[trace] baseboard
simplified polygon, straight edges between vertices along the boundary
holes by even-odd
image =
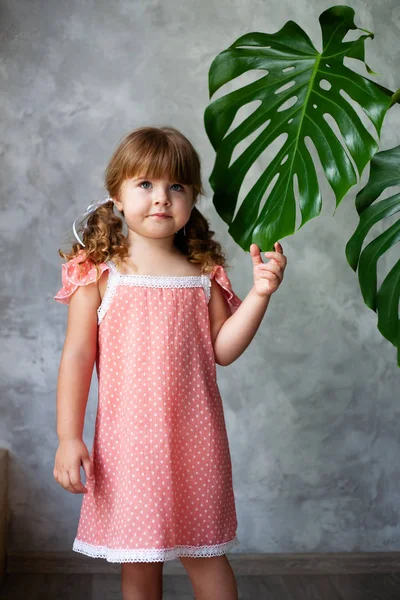
[[[236,575],[302,575],[380,573],[387,573],[400,572],[400,552],[322,553],[284,553],[280,554],[258,553],[228,553],[227,555]],[[27,552],[7,551],[7,572],[34,573],[107,573],[111,574],[120,572],[121,563],[108,563],[105,559],[93,558],[73,551],[59,552]],[[165,575],[185,575],[186,571],[179,559],[165,562],[163,571]]]

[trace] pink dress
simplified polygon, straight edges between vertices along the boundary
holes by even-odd
[[[87,493],[83,495],[78,528],[72,549],[89,556],[103,558],[110,562],[148,562],[172,560],[180,556],[209,557],[223,554],[240,543],[236,535],[237,524],[232,479],[231,460],[222,402],[216,379],[216,364],[211,340],[208,307],[212,278],[220,285],[231,315],[241,302],[232,289],[224,268],[217,264],[210,275],[188,276],[157,276],[120,273],[112,260],[99,264],[100,273],[109,270],[106,290],[98,311],[98,338],[96,364],[98,383],[98,401],[93,444],[90,454],[94,464],[94,480],[86,480]],[[81,275],[76,264],[82,260],[79,255],[62,265],[62,287],[53,299],[66,305],[76,288],[96,280],[96,267],[87,260]]]

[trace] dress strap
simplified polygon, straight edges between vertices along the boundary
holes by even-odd
[[[106,261],[106,265],[108,266],[109,270],[109,274],[108,278],[105,292],[101,303],[97,310],[98,320],[98,325],[99,325],[106,313],[111,303],[119,282],[120,278],[120,272],[116,268],[112,261]]]
[[[203,274],[201,275],[202,285],[206,299],[206,303],[209,304],[210,299],[211,295],[211,278],[210,274]]]
[[[110,260],[105,263],[108,265],[110,272],[118,276],[120,275],[120,271],[117,268],[115,264],[112,260]]]

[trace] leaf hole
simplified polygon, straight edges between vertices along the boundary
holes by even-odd
[[[294,118],[290,118],[287,123],[289,124],[292,123],[293,119]]]
[[[318,105],[317,104],[313,104],[313,108],[316,109]]]
[[[283,159],[280,164],[281,165],[283,165],[287,160],[289,156],[288,153]]]
[[[354,28],[356,29],[349,29],[346,33],[346,34],[342,40],[343,44],[344,43],[352,41],[356,41],[360,38],[360,34],[358,28]],[[363,34],[364,36],[364,31]]]
[[[231,156],[230,163],[228,169],[237,159],[256,139],[261,134],[266,130],[270,123],[272,119],[268,119],[265,123],[263,123],[252,132],[239,142],[235,147]]]
[[[367,130],[371,135],[377,139],[377,134],[374,126],[372,122],[364,111],[362,107],[355,101],[345,91],[341,89],[339,92],[341,96],[347,100],[347,101],[352,107],[356,112],[362,123]]]
[[[331,217],[335,209],[336,204],[335,195],[326,177],[324,169],[316,147],[311,137],[309,136],[304,136],[304,142],[306,147],[309,152],[317,174],[318,185],[320,189],[321,197],[325,200],[322,204],[320,215],[323,215],[325,209],[325,215]],[[307,201],[307,199],[303,197],[303,201]],[[334,167],[333,169],[333,173],[335,173]]]
[[[260,203],[257,217],[259,217],[261,212],[263,209],[268,198],[273,190],[275,186],[278,182],[280,175],[280,173],[276,173],[267,187],[267,188],[264,192],[263,197]]]
[[[352,157],[348,148],[344,137],[335,119],[328,113],[324,113],[323,116],[324,119],[328,124],[342,146],[347,156],[352,164],[354,170],[357,178],[358,178],[358,169]],[[348,133],[351,135],[351,132]]]
[[[238,200],[233,218],[235,218],[241,205],[248,195],[251,196],[251,201],[255,202],[259,201],[254,198],[254,187],[262,176],[270,163],[279,152],[287,141],[288,134],[282,133],[266,147],[255,157],[242,182],[238,196]],[[262,194],[258,214],[259,214],[270,192],[273,188],[276,180],[280,176],[277,172],[274,177]],[[250,200],[247,197],[247,202]]]
[[[287,67],[283,69],[282,68],[282,72],[287,72],[295,69],[295,67],[294,66],[290,66],[288,67]]]
[[[331,89],[332,85],[331,84],[328,80],[324,79],[322,79],[319,83],[319,85],[322,89],[327,90],[327,91]]]
[[[228,136],[234,130],[242,123],[257,111],[262,104],[262,100],[257,99],[241,106],[236,113],[234,118],[231,124],[224,137]]]
[[[277,112],[281,112],[287,110],[297,103],[298,99],[298,96],[293,96],[293,97],[284,102],[277,110]]]
[[[245,89],[249,85],[263,78],[268,79],[269,73],[267,69],[253,69],[241,74],[232,80],[228,81],[221,86],[213,95],[211,100],[214,101],[232,92]]]
[[[288,89],[289,89],[295,85],[297,83],[293,80],[289,82],[282,86],[273,93],[278,94]]]
[[[293,178],[293,192],[295,199],[295,208],[296,212],[295,221],[295,227],[296,229],[300,228],[301,223],[302,219],[300,204],[300,194],[298,181],[298,177],[297,173],[294,173]]]

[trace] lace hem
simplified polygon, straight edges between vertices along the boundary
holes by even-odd
[[[206,557],[219,556],[227,552],[231,547],[241,545],[236,535],[233,539],[219,545],[201,546],[177,546],[172,548],[150,549],[126,549],[110,548],[103,546],[97,546],[89,544],[75,538],[72,549],[77,552],[81,553],[94,558],[103,558],[110,562],[118,563],[129,562],[162,562],[176,559],[180,556],[193,557]]]

